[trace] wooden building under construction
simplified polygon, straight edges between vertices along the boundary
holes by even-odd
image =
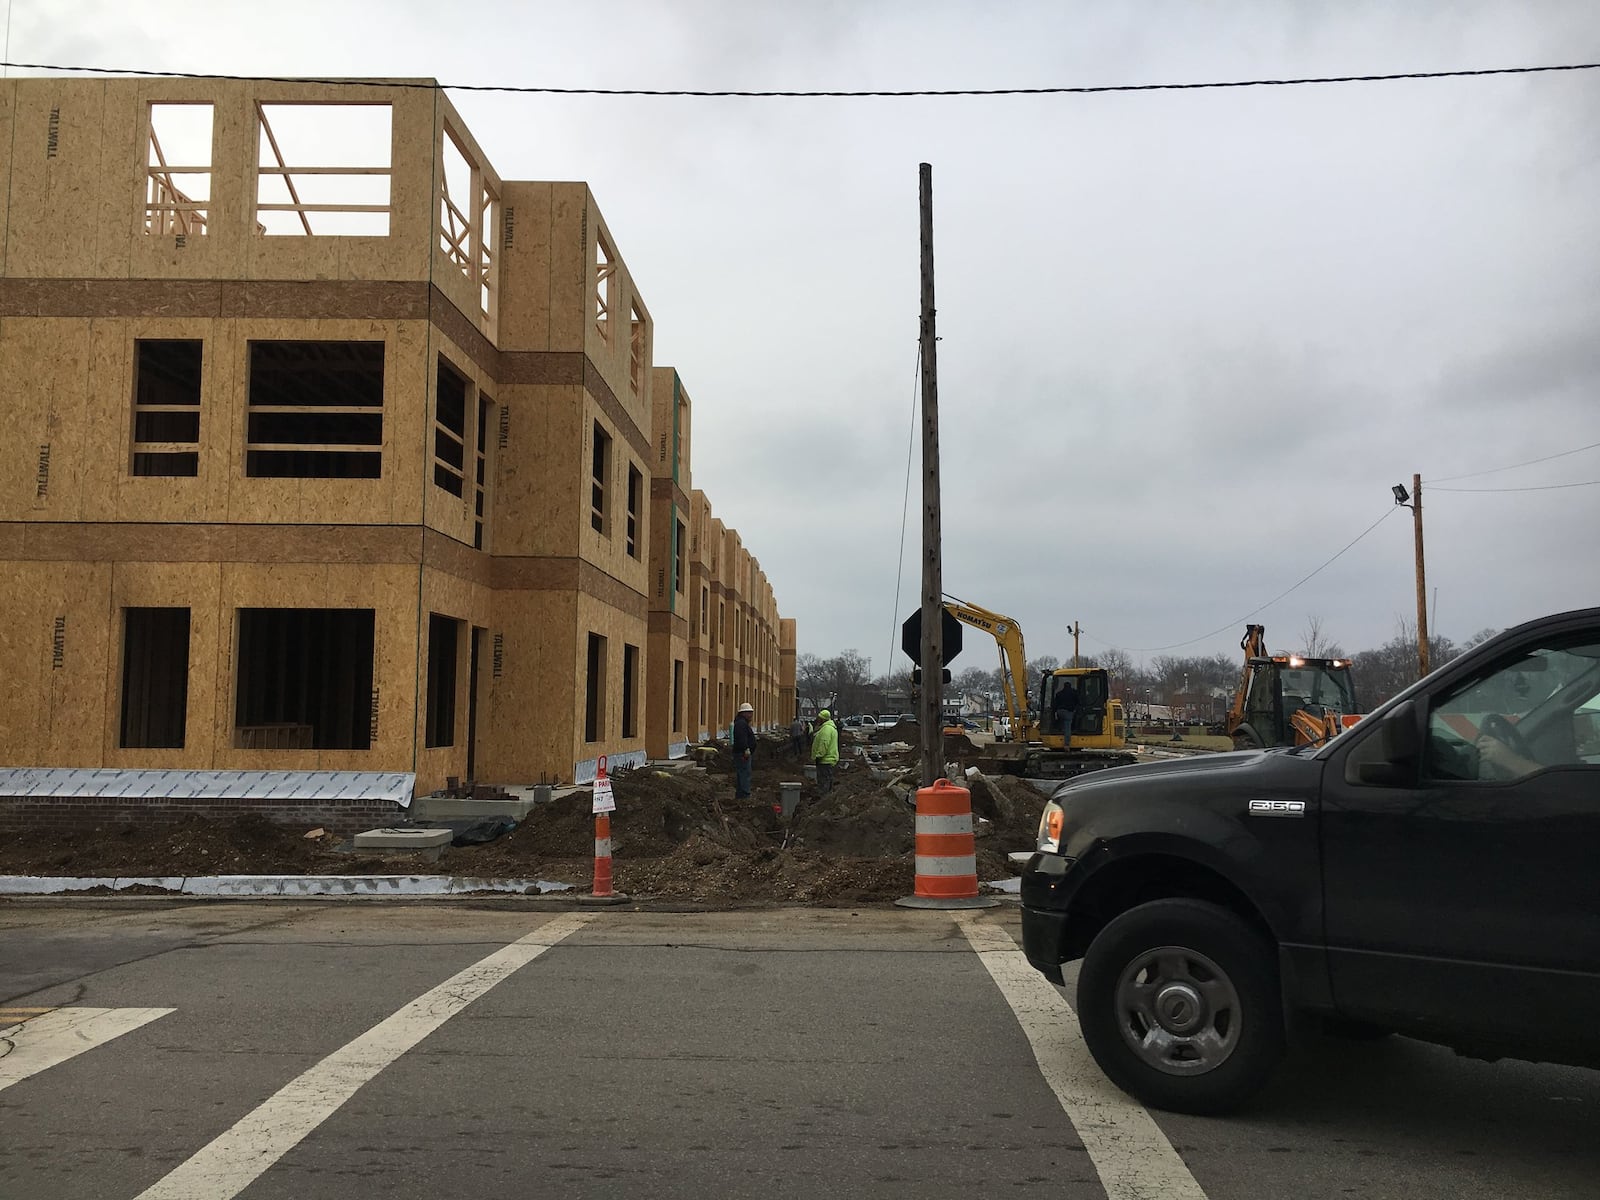
[[[754,557],[691,482],[690,396],[677,371],[652,362],[653,318],[586,184],[503,181],[433,81],[314,83],[36,78],[0,82],[0,386],[6,471],[0,493],[1,766],[414,771],[424,792],[454,777],[499,783],[589,779],[601,754],[620,766],[669,755],[728,726],[739,703],[750,701],[763,725],[794,715],[794,635]]]

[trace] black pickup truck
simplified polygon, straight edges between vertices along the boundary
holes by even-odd
[[[1085,1041],[1108,1078],[1145,1104],[1182,1112],[1217,1113],[1241,1104],[1268,1078],[1293,1029],[1312,1022],[1354,1038],[1402,1034],[1449,1045],[1462,1054],[1600,1066],[1600,607],[1546,617],[1504,632],[1430,674],[1323,747],[1230,753],[1088,774],[1061,785],[1046,808],[1021,885],[1024,952],[1034,967],[1061,984],[1063,963],[1081,958],[1075,1005]]]

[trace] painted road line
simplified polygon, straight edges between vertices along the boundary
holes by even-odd
[[[1031,1045],[1041,1071],[1083,1142],[1110,1200],[1205,1200],[1205,1193],[1148,1112],[1105,1079],[1083,1041],[1076,1016],[1061,994],[1029,964],[1006,930],[974,916],[957,916],[961,929],[1015,1013]]]
[[[15,1017],[0,1024],[0,1090],[142,1026],[175,1010],[171,1008],[112,1008],[62,1007],[44,1011],[11,1009],[0,1010]]]
[[[564,914],[475,963],[419,997],[303,1073],[143,1193],[135,1200],[227,1200],[240,1192],[313,1131],[372,1078],[479,997],[593,919],[589,914]]]

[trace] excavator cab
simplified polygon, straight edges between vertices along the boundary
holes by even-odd
[[[1057,749],[1068,748],[1065,731],[1060,728],[1055,703],[1058,692],[1070,686],[1076,691],[1076,699],[1071,736],[1078,747],[1122,746],[1123,731],[1113,727],[1121,722],[1114,719],[1107,671],[1100,668],[1063,668],[1043,675],[1040,685],[1039,704],[1042,740],[1045,746]]]

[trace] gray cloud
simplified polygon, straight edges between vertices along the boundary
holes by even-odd
[[[882,670],[917,590],[918,504],[912,502],[900,602],[895,597],[917,330],[916,163],[935,164],[946,584],[1023,621],[1031,653],[1064,653],[1069,620],[1126,649],[1186,641],[1241,618],[1325,560],[1385,511],[1390,483],[1496,467],[1598,440],[1600,209],[1595,203],[1600,78],[1590,74],[1338,87],[997,100],[763,101],[456,96],[455,100],[503,177],[588,179],[657,322],[657,358],[678,368],[696,402],[694,480],[759,557],[809,653],[856,647]],[[142,32],[142,11],[90,1],[66,24],[44,0],[16,0],[14,56],[236,72],[432,75],[446,80],[601,86],[772,87],[989,86],[1273,76],[1592,60],[1600,55],[1600,14],[1591,3],[1101,4],[830,3],[614,3],[603,21],[583,6],[482,3],[445,38],[436,6],[285,2],[263,23],[257,5],[214,5],[211,18]],[[1427,501],[1429,574],[1444,631],[1455,636],[1600,598],[1600,487],[1557,492],[1432,493]],[[1383,641],[1414,608],[1409,513],[1398,512],[1306,586],[1261,614],[1275,640],[1292,638],[1313,612],[1349,650]],[[1600,477],[1600,451],[1472,482],[1513,487]],[[1191,650],[1236,654],[1232,626]]]

